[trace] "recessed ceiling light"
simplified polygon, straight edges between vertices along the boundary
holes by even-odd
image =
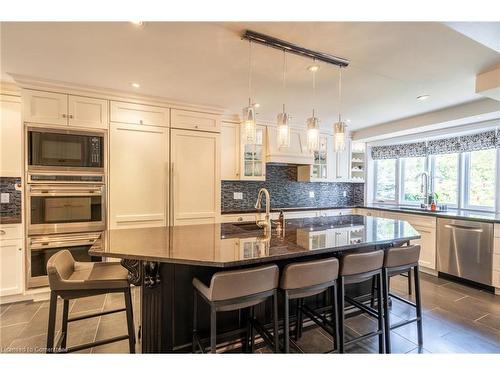
[[[430,95],[426,94],[418,96],[417,97],[416,99],[420,101],[424,101],[428,99],[429,99]]]
[[[314,65],[309,66],[307,69],[311,72],[315,72],[319,70],[319,65],[314,64]]]
[[[142,21],[129,21],[136,26],[143,26],[144,22]]]
[[[346,122],[349,123],[351,122],[351,119],[346,119]]]
[[[256,108],[259,108],[260,106],[260,104],[259,103],[255,103],[252,105]]]
[[[140,88],[140,84],[138,83],[133,82],[132,84],[131,82],[131,86],[135,88]]]

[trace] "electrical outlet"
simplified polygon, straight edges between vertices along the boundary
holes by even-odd
[[[314,198],[315,196],[315,195],[314,191],[309,191],[309,198]]]
[[[347,193],[344,189],[343,193],[343,197],[347,197]]]
[[[234,192],[233,195],[233,199],[236,200],[242,200],[243,198],[243,193],[241,192]]]
[[[3,203],[9,203],[10,201],[10,194],[8,193],[1,193],[1,195],[0,202]]]

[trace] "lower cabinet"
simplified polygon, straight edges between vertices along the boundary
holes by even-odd
[[[176,129],[171,129],[171,203],[170,207],[171,219],[171,225],[186,225],[212,223],[219,222],[220,218],[220,201],[221,197],[220,178],[220,159],[219,134],[215,133]]]
[[[22,293],[23,291],[23,244],[21,224],[13,224],[15,225],[0,226],[0,232],[2,236],[0,240],[0,297],[9,296]],[[11,235],[11,233],[16,233],[16,235]]]
[[[109,229],[139,227],[163,226],[167,225],[168,191],[168,161],[169,129],[164,127],[111,123],[110,130],[109,215]]]
[[[496,289],[496,294],[500,294],[500,224],[495,224],[494,229],[494,240],[493,263],[493,285]]]

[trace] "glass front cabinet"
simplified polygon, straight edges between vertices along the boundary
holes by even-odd
[[[265,180],[265,156],[266,158],[265,145],[266,127],[257,125],[256,132],[255,143],[249,143],[246,141],[244,128],[241,128],[241,163],[242,169],[241,180]]]
[[[298,181],[319,182],[325,182],[332,181],[334,177],[332,167],[334,166],[333,161],[334,157],[333,152],[333,137],[326,134],[320,134],[319,150],[314,152],[314,161],[312,165],[298,166]]]

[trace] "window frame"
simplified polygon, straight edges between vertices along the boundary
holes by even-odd
[[[399,174],[399,182],[400,186],[399,191],[399,200],[400,204],[411,206],[420,206],[421,202],[407,201],[404,199],[405,193],[405,168],[406,160],[411,158],[399,158],[398,161],[400,173]],[[430,168],[429,167],[429,157],[425,156],[414,157],[417,158],[424,158],[424,171],[429,172]],[[433,189],[433,182],[429,180],[430,188],[431,192]]]
[[[374,184],[373,193],[373,201],[378,203],[391,204],[398,204],[399,189],[399,185],[398,181],[399,177],[399,160],[395,158],[395,185],[394,199],[392,200],[382,199],[378,199],[377,196],[377,188],[376,184],[377,178],[377,172],[378,170],[377,165],[379,161],[380,160],[375,160],[373,166],[374,170],[373,177]],[[383,160],[394,160],[394,159],[380,159]]]
[[[493,206],[474,205],[470,204],[470,177],[471,157],[471,153],[475,151],[471,151],[462,153],[463,159],[463,168],[464,182],[463,201],[462,208],[468,210],[484,211],[493,212],[495,211],[497,199],[499,192],[496,182],[498,178],[496,173],[495,174],[495,186],[494,193]],[[495,158],[495,164],[498,159],[498,150],[497,148]],[[495,172],[497,171],[498,169],[496,164],[495,167]]]

